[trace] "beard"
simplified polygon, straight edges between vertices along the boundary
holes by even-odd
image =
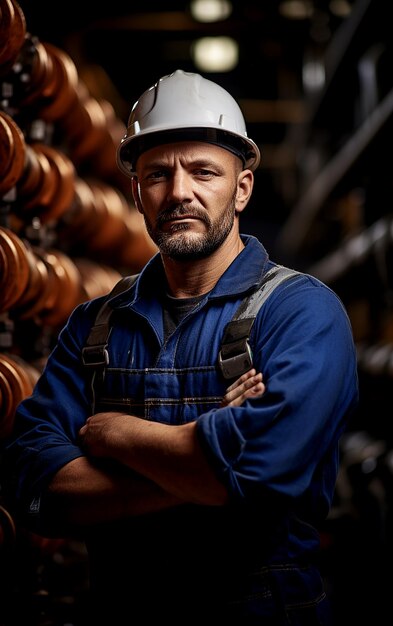
[[[235,216],[235,191],[230,202],[216,219],[212,219],[208,214],[197,207],[194,208],[190,205],[178,204],[163,211],[158,215],[155,226],[143,214],[148,234],[159,249],[160,253],[176,260],[195,260],[208,257],[220,247],[226,239],[233,227]],[[206,227],[206,232],[202,233],[193,232],[189,223],[174,223],[169,231],[162,231],[163,225],[168,221],[178,218],[184,215],[192,216],[203,222]]]

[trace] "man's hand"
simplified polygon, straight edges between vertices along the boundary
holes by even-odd
[[[226,488],[218,479],[209,464],[201,448],[197,435],[197,421],[179,425],[168,425],[117,412],[103,412],[90,416],[79,432],[81,444],[89,456],[110,458],[128,467],[153,482],[177,500],[209,505],[221,505],[226,503],[228,495]],[[229,406],[235,407],[240,405],[249,398],[261,397],[265,389],[261,374],[252,369],[241,377],[228,388],[221,404],[221,408]]]
[[[105,412],[96,414],[88,418],[86,423],[80,430],[79,435],[82,446],[92,455],[97,457],[108,456],[116,456],[115,452],[118,446],[131,435],[131,428],[134,432],[138,425],[145,426],[139,418],[118,412]],[[262,379],[262,373],[256,373],[256,369],[251,369],[240,377],[231,385],[227,389],[226,393],[221,402],[221,407],[240,407],[246,399],[261,397],[266,389]]]
[[[240,406],[246,399],[251,398],[261,397],[265,390],[265,386],[262,380],[262,373],[256,373],[256,369],[251,369],[234,382],[231,386],[228,387],[226,393],[221,402],[221,407],[232,406]]]

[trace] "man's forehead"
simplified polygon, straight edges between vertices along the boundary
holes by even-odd
[[[203,141],[178,141],[171,143],[166,143],[155,146],[147,150],[140,155],[138,165],[142,166],[146,166],[153,162],[158,163],[169,163],[180,158],[188,161],[205,162],[213,162],[216,160],[222,162],[230,162],[237,157],[223,147]]]

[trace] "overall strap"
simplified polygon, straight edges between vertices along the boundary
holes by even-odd
[[[113,298],[130,287],[135,281],[138,275],[139,274],[123,277],[117,282],[110,292],[108,298],[99,310],[94,323],[87,338],[85,346],[82,350],[82,360],[84,365],[93,369],[92,392],[93,390],[93,413],[95,405],[95,390],[97,386],[104,379],[105,367],[109,364],[108,342],[111,329],[110,323],[110,318],[113,311],[112,304]]]
[[[257,290],[243,300],[232,319],[226,326],[225,329],[218,360],[221,371],[225,379],[235,379],[252,368],[252,352],[248,341],[255,318],[261,306],[277,286],[282,282],[292,277],[299,275],[301,273],[281,265],[277,265],[269,270],[265,275]]]

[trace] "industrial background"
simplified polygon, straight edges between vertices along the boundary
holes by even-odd
[[[259,145],[262,154],[253,200],[242,218],[242,230],[260,237],[274,260],[313,274],[331,286],[341,297],[351,319],[358,355],[360,406],[342,440],[340,470],[333,510],[321,529],[321,565],[338,626],[359,623],[386,624],[393,620],[390,598],[393,527],[393,438],[391,390],[393,374],[393,197],[393,169],[391,156],[393,109],[392,41],[388,2],[381,0],[313,0],[165,1],[55,2],[51,0],[0,0],[0,438],[4,439],[12,426],[16,404],[30,393],[61,328],[75,304],[108,291],[122,274],[137,272],[155,251],[132,202],[128,180],[117,169],[114,156],[134,100],[160,77],[175,70],[198,71],[227,88],[237,99],[245,115],[250,137]],[[57,540],[38,537],[18,527],[2,500],[0,475],[0,626],[77,626],[83,622],[87,567],[83,548],[76,538]],[[211,14],[214,3],[221,13]]]

